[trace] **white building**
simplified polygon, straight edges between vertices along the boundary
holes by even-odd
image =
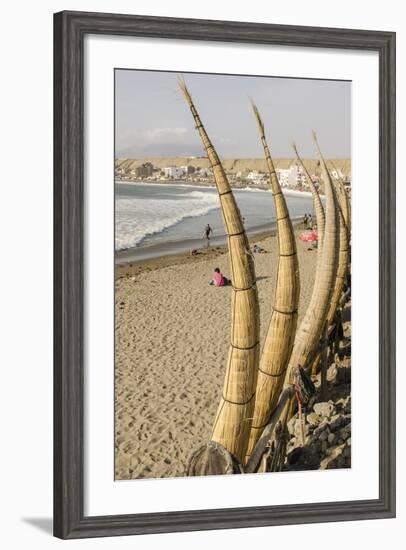
[[[302,187],[306,188],[307,186],[306,177],[301,167],[302,166],[296,165],[298,164],[294,164],[290,167],[289,172],[289,187],[294,188],[302,188]]]
[[[263,183],[264,183],[265,177],[265,175],[261,173],[254,170],[255,171],[250,171],[247,175],[247,179],[251,182],[256,184]]]
[[[166,178],[171,178],[176,179],[181,178],[184,174],[182,167],[170,166],[163,168],[163,171]]]
[[[281,187],[288,187],[289,185],[290,169],[276,169],[277,176]]]
[[[198,175],[201,177],[207,177],[205,178],[212,176],[213,173],[211,168],[207,167],[209,168],[200,168],[198,172]]]

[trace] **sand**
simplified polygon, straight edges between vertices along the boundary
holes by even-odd
[[[228,256],[225,248],[205,250],[196,257],[184,254],[118,267],[116,271],[116,354],[115,377],[116,433],[115,442],[115,479],[128,479],[184,476],[189,456],[197,447],[210,439],[212,425],[221,394],[230,332],[230,288],[208,286],[214,267],[219,267],[225,275],[229,275]],[[255,255],[261,313],[261,343],[266,334],[275,288],[277,241],[274,235],[258,242],[270,253]],[[301,281],[300,319],[309,301],[313,285],[317,252],[307,250],[309,246],[297,239]]]

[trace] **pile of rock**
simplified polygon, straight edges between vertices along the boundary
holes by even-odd
[[[310,411],[303,411],[301,421],[297,413],[288,423],[288,428],[291,438],[288,443],[287,454],[286,470],[299,470],[345,468],[351,467],[351,398],[349,394],[334,401],[316,402]]]

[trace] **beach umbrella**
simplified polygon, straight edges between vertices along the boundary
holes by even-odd
[[[299,154],[295,143],[293,143],[293,148],[296,155],[297,159],[301,166],[304,173],[311,192],[313,200],[314,208],[316,215],[317,226],[319,238],[319,245],[318,252],[320,256],[324,239],[325,218],[325,214],[323,206],[321,199],[312,179]]]
[[[296,330],[300,291],[299,270],[296,246],[295,236],[286,202],[279,183],[271,154],[266,139],[264,126],[257,108],[252,102],[254,114],[257,122],[267,164],[275,208],[277,224],[278,250],[278,257],[277,278],[274,302],[266,338],[260,359],[254,411],[249,443],[246,460],[248,459],[255,445],[268,421],[270,414],[277,404],[283,384],[285,374],[292,348]]]
[[[241,215],[221,162],[204,127],[184,81],[179,79],[179,86],[189,106],[212,168],[220,202],[228,243],[232,283],[231,330],[231,339],[228,356],[223,391],[213,428],[212,441],[219,443],[229,452],[243,462],[246,452],[252,420],[258,370],[259,352],[259,307],[254,262],[243,224]]]
[[[337,202],[331,178],[317,142],[317,136],[313,132],[313,136],[320,163],[324,182],[326,199],[324,239],[320,259],[317,264],[316,276],[310,301],[296,334],[295,340],[285,380],[285,385],[290,385],[293,381],[294,371],[299,367],[306,368],[313,352],[318,345],[321,337],[336,279],[338,255],[338,215]]]

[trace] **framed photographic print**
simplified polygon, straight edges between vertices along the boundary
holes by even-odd
[[[61,12],[54,18],[55,104],[55,235],[54,534],[61,538],[72,538],[199,530],[394,517],[395,502],[395,34],[385,32],[74,12]]]

